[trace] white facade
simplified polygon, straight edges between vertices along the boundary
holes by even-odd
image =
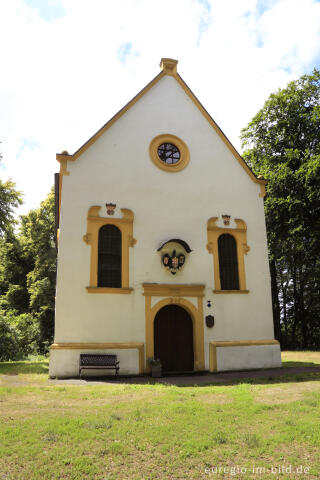
[[[137,374],[147,370],[146,356],[153,351],[153,337],[148,330],[153,320],[146,310],[161,302],[182,305],[191,303],[197,311],[197,333],[200,338],[195,360],[195,369],[227,370],[251,368],[274,367],[281,365],[279,345],[274,342],[268,258],[262,193],[263,182],[255,177],[236,156],[227,139],[210,123],[197,102],[177,76],[170,62],[163,62],[163,72],[140,95],[137,101],[133,101],[110,122],[86,145],[73,155],[57,155],[61,163],[60,178],[60,221],[56,302],[55,342],[51,349],[50,376],[66,377],[78,375],[79,353],[94,352],[116,353],[120,362],[120,374]],[[88,211],[93,206],[101,206],[100,216],[113,220],[122,217],[121,208],[133,211],[133,234],[136,244],[129,248],[129,285],[132,293],[89,293],[92,245],[88,245],[82,238],[87,232]],[[213,255],[207,249],[208,240],[207,221],[218,216],[217,227],[236,229],[235,219],[242,219],[247,226],[246,237],[250,250],[244,257],[246,286],[248,293],[233,292],[215,293]],[[149,150],[150,142],[160,134],[172,134],[184,141],[190,151],[190,161],[186,167],[176,172],[162,170],[151,161]],[[193,251],[186,256],[186,262],[182,270],[174,276],[162,266],[159,246],[169,239],[183,239]],[[149,306],[143,285],[151,283],[165,286],[181,285],[180,291],[165,295],[151,295]],[[218,347],[216,367],[210,367],[210,342],[248,342],[248,346]],[[204,296],[184,296],[184,286],[203,285]],[[107,215],[106,202],[115,202],[116,208],[114,216]],[[205,321],[206,315],[214,315],[215,323],[214,328],[207,328]],[[230,226],[224,226],[221,214],[231,214]],[[255,345],[255,341],[266,341],[265,345]]]

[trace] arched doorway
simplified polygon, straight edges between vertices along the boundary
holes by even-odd
[[[193,371],[194,367],[193,334],[193,324],[192,319],[188,312],[183,308],[177,305],[170,304],[163,307],[157,312],[154,321],[154,358],[160,358],[164,372],[182,372]]]

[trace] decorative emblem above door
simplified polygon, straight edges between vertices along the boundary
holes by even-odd
[[[169,270],[172,274],[176,274],[179,269],[184,266],[185,260],[185,254],[181,253],[176,254],[176,250],[173,250],[171,257],[170,254],[166,253],[162,256],[162,262],[165,268]]]
[[[178,239],[170,239],[162,244],[158,249],[159,252],[161,252],[161,261],[164,268],[172,274],[174,275],[184,267],[188,254],[192,251],[189,246],[185,241]]]

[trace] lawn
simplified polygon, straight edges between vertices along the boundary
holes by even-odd
[[[36,359],[30,362],[10,362],[0,364],[0,479],[20,480],[65,479],[138,479],[197,479],[206,478],[317,479],[320,474],[319,448],[320,444],[320,373],[295,374],[275,379],[257,379],[221,385],[182,387],[154,384],[137,385],[121,384],[87,385],[49,385],[47,381],[47,359]],[[283,352],[284,365],[320,365],[320,352]]]

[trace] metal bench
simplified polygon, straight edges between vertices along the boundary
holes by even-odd
[[[80,354],[79,371],[79,377],[81,377],[81,371],[84,369],[104,369],[115,370],[115,375],[117,375],[119,370],[119,361],[117,361],[117,355],[111,354]]]

